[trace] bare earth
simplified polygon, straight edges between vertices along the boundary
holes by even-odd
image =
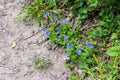
[[[65,67],[64,58],[67,56],[63,53],[63,49],[51,50],[50,51],[48,50],[50,42],[48,41],[41,44],[38,44],[46,38],[44,34],[41,32],[40,32],[32,37],[25,40],[24,39],[32,35],[33,35],[33,31],[35,33],[41,28],[37,26],[39,25],[28,25],[28,23],[24,22],[16,21],[15,19],[18,15],[22,8],[22,5],[16,1],[14,0],[0,0],[0,80],[67,80],[66,78],[68,73],[67,69]],[[37,58],[40,58],[43,57],[47,59],[51,59],[53,64],[53,66],[52,66],[47,69],[41,70],[41,71],[36,69],[33,64],[33,60]],[[16,46],[14,49],[10,46],[14,43],[12,42],[16,42]]]

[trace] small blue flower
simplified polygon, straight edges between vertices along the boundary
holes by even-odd
[[[68,44],[66,44],[66,48],[69,49],[71,48],[71,46],[68,42]]]
[[[46,31],[46,28],[42,28],[41,30],[47,37],[49,34],[50,33]]]
[[[43,12],[45,13],[42,15],[46,16],[50,13],[46,12]]]
[[[67,18],[63,18],[62,21],[64,22],[68,22],[68,19]]]
[[[67,41],[65,40],[69,37],[65,35],[64,37],[64,41]]]
[[[61,30],[59,28],[56,33],[59,34]]]
[[[95,47],[93,46],[88,47],[91,48],[91,49]]]
[[[62,22],[62,21],[59,17],[57,20],[57,24],[61,24]]]
[[[58,36],[57,40],[58,38],[58,40],[59,42],[61,37],[59,36]]]
[[[94,48],[95,47],[91,45],[90,42],[87,42],[86,45],[87,46],[90,48]]]
[[[68,20],[67,18],[58,18],[57,20],[57,24],[65,23],[69,21]]]
[[[42,28],[41,31],[45,33],[46,32],[46,28]]]
[[[90,42],[88,42],[87,41],[86,46],[90,47],[88,46],[91,46]]]
[[[47,37],[49,34],[50,33],[46,31],[45,33]]]
[[[52,18],[51,21],[52,22],[56,21],[57,19],[56,18]]]
[[[49,12],[49,15],[52,16],[54,14],[51,12]]]
[[[78,48],[75,52],[77,53],[75,54],[79,54],[83,51],[82,50],[78,50]]]

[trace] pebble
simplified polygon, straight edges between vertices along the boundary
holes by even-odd
[[[65,57],[64,60],[67,61],[65,60],[70,60],[70,57]]]
[[[47,48],[49,51],[52,50],[52,46],[48,46]]]
[[[5,34],[6,30],[5,29],[2,30]]]

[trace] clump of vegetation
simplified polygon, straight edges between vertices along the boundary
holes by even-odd
[[[48,38],[50,40],[54,43],[61,45],[65,50],[65,54],[69,54],[70,58],[70,59],[66,61],[66,65],[71,71],[72,72],[77,66],[77,68],[82,70],[82,72],[81,79],[85,79],[90,76],[93,80],[101,79],[104,80],[118,80],[120,79],[119,74],[120,76],[120,49],[119,51],[120,45],[120,7],[118,3],[120,2],[119,0],[68,0],[33,0],[33,2],[24,8],[21,13],[21,19],[32,20],[36,21],[37,22],[41,25],[42,29],[42,31]],[[75,76],[77,75],[70,75],[69,78],[71,80],[76,80],[79,78]],[[86,23],[88,20],[91,24]]]
[[[34,61],[35,68],[39,69],[37,70],[42,70],[47,68],[51,66],[52,64],[51,60],[50,59],[40,58],[35,60]]]
[[[68,77],[69,80],[79,80],[78,76],[70,75]]]

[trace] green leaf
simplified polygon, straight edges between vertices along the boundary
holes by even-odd
[[[86,14],[88,12],[87,9],[88,8],[82,8],[78,11],[81,13]]]
[[[84,69],[85,67],[85,65],[84,64],[80,64],[79,67],[80,69]]]
[[[118,38],[118,34],[116,33],[112,33],[112,35],[111,39],[117,39]]]
[[[103,26],[106,25],[106,22],[102,21],[99,21],[98,23]]]
[[[91,2],[90,7],[97,7],[98,1],[99,0],[92,0],[92,4]]]
[[[112,56],[118,56],[120,53],[120,46],[114,46],[116,47],[112,47],[108,48],[107,52],[106,53],[107,55]]]

